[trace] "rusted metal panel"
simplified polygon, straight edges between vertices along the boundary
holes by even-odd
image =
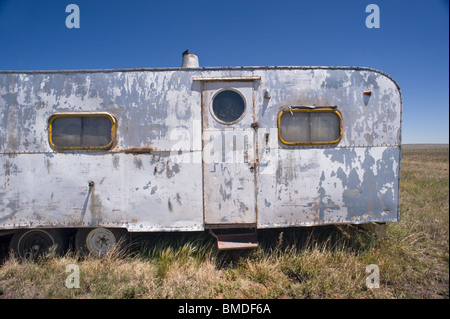
[[[109,226],[126,227],[131,231],[172,230],[203,230],[201,182],[201,166],[181,159],[185,156],[194,158],[201,150],[186,133],[195,131],[193,119],[200,121],[200,91],[196,90],[189,74],[175,71],[170,73],[152,72],[131,72],[97,73],[1,74],[0,81],[2,124],[0,146],[3,169],[1,173],[3,182],[0,192],[0,224],[2,228],[19,227]],[[71,151],[59,152],[51,148],[48,141],[48,120],[54,113],[75,112],[100,112],[106,111],[117,119],[117,143],[110,151]],[[92,180],[95,186],[90,189],[88,185]]]
[[[266,90],[270,92],[271,100],[264,100],[261,93],[258,104],[259,140],[264,141],[263,134],[269,134],[268,143],[260,143],[259,154],[260,163],[257,183],[258,187],[258,228],[278,227],[341,223],[361,223],[373,221],[398,221],[401,141],[401,99],[400,92],[395,82],[383,74],[365,70],[360,71],[340,69],[326,70],[316,70],[285,72],[268,71],[261,79],[262,91]],[[309,146],[290,146],[280,143],[272,123],[273,119],[283,107],[297,105],[330,106],[339,111],[343,119],[343,136],[337,145]],[[372,92],[369,98],[363,92],[368,90]]]
[[[369,221],[390,222],[397,221],[398,216],[399,162],[399,149],[391,147],[374,147],[368,148],[357,147],[353,148],[339,148],[305,149],[295,152],[283,149],[277,150],[277,160],[274,168],[275,174],[260,174],[258,182],[258,228],[273,227],[304,226],[323,224],[348,223],[363,223]]]
[[[259,228],[345,223],[389,222],[398,220],[401,143],[401,95],[397,84],[384,73],[366,68],[312,67],[247,67],[243,68],[209,68],[23,72],[0,71],[0,214],[0,229],[11,229],[22,227],[75,227],[88,226],[125,227],[132,231],[176,231],[203,230],[208,223],[225,225],[254,224]],[[112,148],[107,150],[55,150],[49,143],[48,122],[52,115],[66,112],[106,112],[116,119],[116,140]],[[282,144],[278,138],[277,117],[282,108],[299,106],[331,107],[342,115],[342,137],[337,144],[303,146]],[[245,116],[232,125],[224,125],[211,116],[210,102],[215,93],[227,88],[240,92],[246,102]],[[220,150],[217,157],[211,157],[211,150]]]
[[[102,155],[89,155],[89,160],[84,159],[82,154],[29,154],[25,156],[17,155],[7,158],[5,164],[10,168],[5,172],[2,193],[2,214],[0,220],[2,227],[26,227],[65,226],[76,227],[86,226],[127,227],[131,231],[174,230],[203,230],[201,194],[193,193],[191,189],[201,189],[201,171],[197,165],[185,163],[177,163],[177,156],[168,156],[166,152],[158,154],[132,155],[117,153]],[[92,181],[93,187],[88,186]]]

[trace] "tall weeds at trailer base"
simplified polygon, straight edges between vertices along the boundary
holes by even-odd
[[[339,226],[328,226],[304,229],[291,229],[260,231],[260,247],[253,251],[235,253],[216,251],[214,239],[204,234],[167,234],[153,237],[145,241],[134,241],[127,253],[116,251],[101,258],[80,255],[71,251],[60,257],[49,253],[34,260],[28,259],[21,260],[14,256],[6,256],[0,265],[0,298],[154,298],[362,298],[449,298],[449,269],[448,150],[421,151],[405,149],[403,155],[401,193],[401,222],[388,225],[387,237],[378,238],[355,227]],[[376,264],[380,270],[380,289],[370,289],[366,287],[366,265]],[[80,289],[65,287],[66,268],[70,264],[78,265],[80,270]]]

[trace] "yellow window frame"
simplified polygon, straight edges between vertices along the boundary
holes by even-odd
[[[52,148],[59,150],[106,150],[111,148],[114,143],[116,136],[116,121],[114,117],[110,114],[106,112],[97,112],[93,113],[59,113],[52,115],[49,119],[48,134],[49,142]],[[57,118],[65,118],[68,117],[107,117],[111,122],[111,137],[110,141],[106,146],[90,147],[65,146],[64,147],[60,146],[56,146],[53,142],[52,138],[53,128],[53,121]]]
[[[342,116],[340,112],[334,109],[328,109],[330,108],[322,109],[306,109],[290,108],[286,108],[279,112],[277,121],[278,135],[279,139],[283,144],[288,145],[330,145],[339,143],[342,138],[343,134]],[[334,113],[338,116],[339,122],[339,138],[333,141],[325,142],[289,142],[282,139],[281,132],[281,118],[283,114],[288,113],[296,113],[294,112],[311,113]]]

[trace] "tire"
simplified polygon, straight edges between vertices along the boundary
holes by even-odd
[[[10,248],[19,258],[34,258],[40,256],[46,252],[48,252],[51,247],[55,247],[55,252],[59,255],[64,252],[68,245],[68,241],[64,231],[55,229],[26,229],[15,232],[13,235],[10,242]]]
[[[77,231],[75,238],[75,248],[84,255],[90,254],[100,258],[113,251],[120,251],[125,248],[128,241],[128,232],[123,229],[109,229],[100,227],[98,228],[84,228]]]

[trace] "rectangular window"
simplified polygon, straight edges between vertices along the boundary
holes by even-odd
[[[321,109],[315,109],[311,110],[307,109],[286,109],[281,111],[278,118],[278,125],[279,139],[283,144],[292,145],[312,145],[331,144],[338,143],[342,136],[342,118],[339,112],[335,110]]]
[[[83,114],[57,114],[52,116],[49,121],[49,139],[51,146],[57,149],[107,149],[111,147],[114,139],[115,121],[111,115],[104,113],[85,113]]]

